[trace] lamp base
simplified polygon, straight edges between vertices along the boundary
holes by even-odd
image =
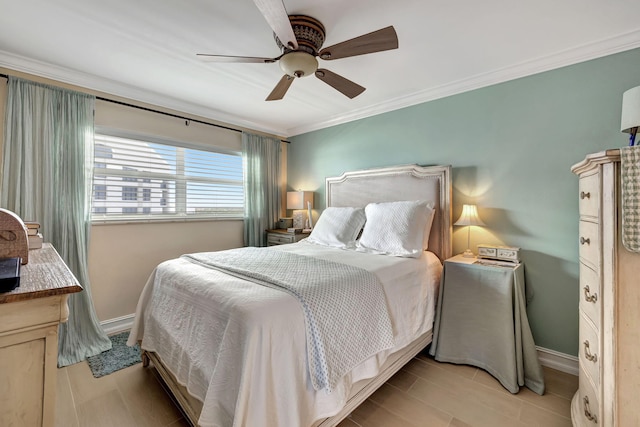
[[[464,251],[463,256],[463,257],[468,258],[475,258],[475,256],[471,250],[469,249],[468,249]]]
[[[305,216],[306,212],[303,210],[294,210],[292,217],[293,217],[293,227],[302,229],[305,228]]]

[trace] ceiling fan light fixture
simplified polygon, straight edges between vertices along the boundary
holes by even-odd
[[[280,68],[289,76],[302,77],[313,75],[318,67],[318,60],[312,55],[305,52],[295,51],[297,52],[291,52],[286,54],[280,58],[279,63]]]

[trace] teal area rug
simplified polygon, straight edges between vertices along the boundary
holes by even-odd
[[[140,350],[139,343],[132,347],[127,346],[126,343],[130,332],[123,332],[109,337],[112,342],[112,349],[87,358],[87,361],[95,378],[99,378],[125,368],[141,362]]]

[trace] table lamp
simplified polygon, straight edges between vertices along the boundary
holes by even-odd
[[[623,98],[621,124],[621,132],[628,133],[630,134],[629,141],[629,146],[634,146],[635,141],[635,137],[640,127],[640,86],[624,91]]]
[[[291,191],[287,192],[287,209],[293,210],[293,228],[302,228],[306,230],[311,230],[313,226],[311,210],[313,207],[313,192],[309,191],[300,191]],[[303,218],[305,208],[307,211],[306,225]]]
[[[459,226],[468,226],[468,240],[467,249],[463,252],[463,257],[471,258],[475,256],[474,255],[470,248],[470,231],[472,226],[486,226],[480,218],[479,218],[476,205],[472,205],[464,204],[463,207],[462,213],[458,220],[453,224]]]

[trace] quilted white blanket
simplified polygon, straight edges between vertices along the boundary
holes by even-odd
[[[355,266],[267,248],[248,247],[223,251],[182,255],[187,260],[290,293],[301,303],[305,319],[308,360],[312,383],[316,390],[325,389],[330,393],[339,379],[369,357],[379,352],[393,347],[393,334],[382,285],[375,274]]]

